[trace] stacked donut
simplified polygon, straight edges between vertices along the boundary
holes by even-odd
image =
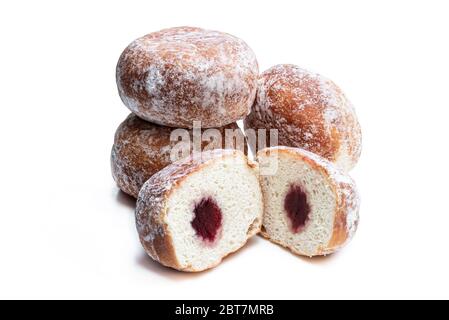
[[[352,237],[357,227],[359,201],[354,183],[347,173],[357,163],[361,148],[361,132],[353,107],[340,89],[328,79],[293,65],[276,66],[259,75],[258,64],[254,53],[245,42],[229,34],[197,28],[179,27],[152,33],[136,40],[127,47],[119,59],[116,76],[119,94],[123,102],[133,113],[117,129],[111,158],[113,177],[121,190],[137,199],[136,220],[140,241],[148,254],[163,265],[184,271],[202,271],[218,265],[224,257],[241,248],[252,236],[259,234],[299,255],[313,256],[330,254],[345,245]],[[244,134],[237,124],[238,120],[244,120]],[[249,149],[256,157],[254,161],[248,158]]]

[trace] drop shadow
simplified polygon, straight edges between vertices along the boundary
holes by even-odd
[[[291,255],[295,258],[301,260],[310,264],[319,265],[323,265],[328,264],[332,262],[336,259],[339,254],[339,252],[337,252],[323,256],[315,256],[313,257],[301,256],[293,253],[290,249],[286,248],[279,244],[272,242],[261,235],[259,235],[259,239],[260,238],[264,241],[268,242],[273,245],[275,245],[283,250],[287,253]]]
[[[150,257],[143,251],[139,255],[136,260],[137,265],[147,270],[164,278],[174,281],[181,281],[188,280],[200,277],[210,272],[212,269],[200,272],[184,272],[180,271],[164,266]]]
[[[214,271],[214,269],[218,269],[220,266],[224,265],[246,251],[255,246],[257,242],[256,237],[254,237],[248,241],[244,247],[232,253],[225,257],[221,263],[217,266],[213,268],[204,271],[198,272],[184,272],[180,271],[164,266],[151,258],[146,253],[142,251],[139,255],[136,260],[137,265],[145,269],[162,277],[175,281],[180,281],[193,279],[201,277],[206,275]]]
[[[323,256],[308,257],[304,256],[298,256],[299,259],[306,262],[310,264],[317,265],[323,265],[331,263],[335,260],[339,254],[339,252],[337,252]]]
[[[137,200],[133,197],[127,194],[120,190],[118,190],[118,192],[116,194],[116,201],[121,205],[130,209],[134,210],[136,207],[136,202]]]

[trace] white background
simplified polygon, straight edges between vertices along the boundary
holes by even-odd
[[[0,179],[0,298],[134,298],[153,299],[176,298],[287,298],[449,298],[449,238],[448,179],[449,37],[449,9],[447,1],[201,1],[79,1],[2,1],[0,5],[0,132],[1,136]],[[115,81],[115,66],[121,52],[135,38],[159,29],[181,25],[191,25],[228,32],[245,39],[258,55],[261,71],[279,63],[293,63],[322,73],[341,86],[355,105],[363,130],[363,156],[352,174],[358,183],[362,197],[360,229],[352,243],[338,254],[326,258],[300,259],[260,238],[253,239],[246,248],[225,260],[218,268],[201,274],[184,274],[161,267],[144,254],[135,231],[132,200],[119,192],[110,175],[109,158],[115,129],[129,113],[118,97]]]

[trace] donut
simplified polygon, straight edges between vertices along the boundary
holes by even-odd
[[[151,177],[145,184],[139,194],[136,211],[136,222],[140,240],[148,255],[165,266],[187,272],[198,272],[215,267],[228,255],[240,249],[248,240],[259,232],[262,223],[263,207],[261,190],[259,182],[257,164],[250,161],[242,152],[235,150],[222,150],[218,149],[192,155],[166,167]]]
[[[312,257],[331,254],[343,247],[352,239],[357,229],[359,218],[359,198],[354,181],[343,171],[327,160],[317,155],[302,149],[285,147],[274,147],[261,150],[256,154],[260,167],[271,168],[269,172],[261,172],[260,179],[264,202],[264,217],[261,235],[273,242],[289,249],[295,254]]]
[[[171,155],[173,150],[178,146],[179,152],[175,154],[178,158],[182,156],[188,156],[193,149],[193,130],[181,129],[180,133],[187,133],[187,144],[181,144],[181,138],[172,141],[171,137],[172,133],[176,133],[174,128],[161,126],[142,120],[132,113],[117,129],[111,154],[111,160],[112,174],[115,181],[120,189],[127,194],[137,198],[139,192],[144,183],[154,174],[172,162]],[[201,150],[226,148],[239,148],[244,152],[245,139],[243,133],[235,122],[217,129],[202,129]],[[219,136],[215,136],[218,132]]]
[[[300,68],[294,65],[277,65],[264,72],[259,79],[257,97],[250,114],[245,120],[245,130],[252,129],[256,137],[258,129],[278,129],[278,145],[302,148],[317,154],[334,163],[342,169],[348,171],[354,167],[360,157],[361,149],[361,129],[353,107],[340,88],[331,81],[318,74]],[[251,147],[255,150],[255,142],[250,140]],[[266,146],[275,146],[276,143],[268,144],[259,148],[259,150]]]
[[[133,41],[123,52],[118,62],[116,74],[119,95],[126,106],[142,119],[165,126],[191,128],[193,121],[201,121],[204,128],[220,127],[244,118],[249,112],[255,98],[257,88],[258,64],[255,55],[245,42],[229,34],[192,27],[176,27],[152,33]]]

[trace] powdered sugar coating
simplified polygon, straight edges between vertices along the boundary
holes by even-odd
[[[141,188],[148,179],[154,174],[168,165],[172,163],[170,155],[174,147],[180,143],[179,141],[171,141],[171,135],[174,128],[161,126],[142,120],[132,113],[119,127],[116,132],[114,144],[111,155],[111,164],[113,177],[120,189],[124,192],[136,198]],[[222,141],[212,140],[202,142],[202,148],[206,148],[210,149],[217,148],[221,149],[226,147],[225,135],[227,129],[233,130],[244,139],[243,134],[235,122],[221,128],[217,128],[222,137]],[[192,149],[191,143],[193,134],[191,130],[187,130],[191,140],[184,144],[182,150],[187,155]]]
[[[245,120],[245,128],[262,129],[279,129],[279,145],[303,148],[320,155],[333,162],[345,171],[349,171],[356,163],[361,153],[361,130],[353,107],[342,91],[333,82],[318,74],[305,70],[293,65],[277,65],[264,72],[259,78],[257,98],[251,113]]]
[[[194,121],[202,121],[202,127],[220,127],[243,118],[248,114],[255,98],[257,88],[258,66],[255,55],[245,42],[231,35],[221,32],[189,27],[179,27],[164,30],[150,34],[136,40],[127,47],[120,58],[117,68],[117,82],[119,93],[125,105],[142,119],[166,126],[191,128]]]

